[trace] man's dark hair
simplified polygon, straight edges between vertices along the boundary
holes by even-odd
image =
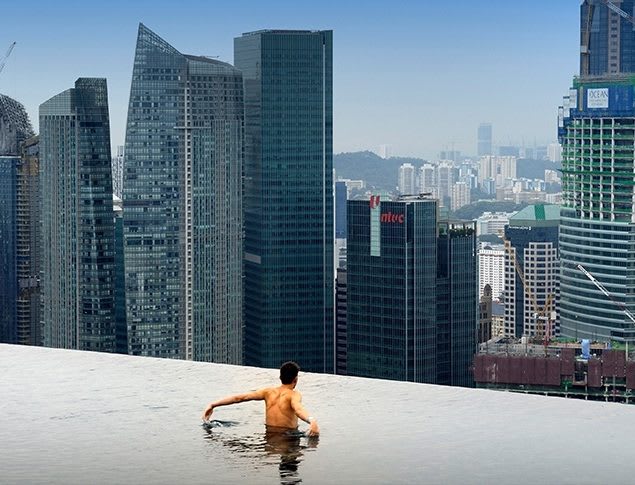
[[[292,361],[288,361],[283,364],[280,369],[280,379],[283,384],[291,384],[298,374],[300,369],[299,365]]]

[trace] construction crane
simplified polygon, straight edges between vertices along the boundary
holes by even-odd
[[[10,45],[6,53],[0,60],[0,72],[1,74],[4,68],[8,58],[12,52],[16,44],[16,42],[15,41],[10,44]]]
[[[534,314],[537,320],[536,331],[536,335],[539,339],[543,335],[545,348],[548,345],[551,332],[551,308],[554,294],[550,293],[546,296],[545,303],[542,307],[539,307],[536,297],[527,283],[523,270],[519,263],[510,241],[506,239],[502,230],[500,230],[499,234],[504,244],[505,249],[510,259],[513,263],[517,274],[523,287],[525,293],[529,299],[533,307]],[[547,329],[543,324],[545,319],[547,322]]]
[[[590,273],[580,264],[578,264],[577,267],[597,288],[617,306],[618,306],[631,321],[635,325],[635,315],[627,308],[625,304],[615,299],[607,289]]]

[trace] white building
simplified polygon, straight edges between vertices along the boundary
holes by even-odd
[[[514,212],[510,213],[498,212],[493,213],[491,212],[485,212],[482,216],[477,219],[477,236],[486,235],[499,235],[499,234],[509,222],[509,218],[515,214]]]
[[[470,198],[471,194],[470,187],[466,183],[462,182],[458,182],[453,185],[452,190],[452,196],[451,209],[454,211],[466,205],[470,204]]]
[[[416,180],[416,176],[415,167],[409,163],[405,163],[400,166],[399,171],[399,180],[398,191],[402,194],[415,194]]]
[[[549,160],[553,162],[561,162],[562,158],[561,153],[562,155],[562,148],[560,144],[558,143],[553,143],[548,145],[547,150],[547,155]]]
[[[441,200],[446,197],[451,197],[452,193],[452,188],[454,184],[454,168],[451,162],[443,161],[437,165],[437,184],[438,196]]]
[[[390,158],[390,155],[391,145],[385,144],[381,144],[383,145],[379,145],[379,150],[378,154],[382,159],[386,159]]]
[[[545,183],[561,183],[561,179],[557,171],[555,170],[546,169],[544,172],[544,179]]]
[[[437,182],[436,167],[431,164],[425,164],[419,168],[419,188],[421,193],[434,193],[437,186]]]
[[[483,288],[489,284],[492,289],[492,300],[499,300],[504,289],[505,250],[503,245],[487,245],[478,250],[479,278],[479,299],[483,294]]]
[[[486,179],[495,179],[497,187],[501,187],[505,184],[507,180],[511,180],[517,178],[517,159],[513,156],[482,156],[479,161],[479,183],[482,185]]]

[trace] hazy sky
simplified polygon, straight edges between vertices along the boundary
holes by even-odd
[[[183,53],[214,56],[233,63],[233,38],[244,32],[263,29],[333,29],[334,35],[334,152],[378,149],[379,144],[391,144],[393,155],[435,158],[440,150],[453,148],[472,155],[476,150],[476,132],[479,122],[492,122],[494,145],[524,144],[529,147],[555,141],[557,107],[579,69],[579,0],[507,0],[331,1],[155,0],[67,1],[1,1],[0,56],[13,40],[18,42],[0,77],[0,92],[23,102],[37,130],[38,105],[74,84],[77,77],[104,77],[108,79],[112,145],[123,144],[126,116],[138,23],[142,22]]]

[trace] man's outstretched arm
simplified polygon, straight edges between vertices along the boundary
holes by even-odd
[[[206,407],[202,416],[202,420],[207,421],[212,414],[213,410],[217,407],[255,400],[265,400],[266,389],[261,389],[256,391],[240,394],[232,395],[211,403]]]
[[[308,433],[309,436],[315,436],[319,435],[319,429],[317,421],[314,417],[310,416],[307,410],[303,406],[301,402],[301,394],[298,392],[296,392],[292,399],[291,404],[294,411],[297,417],[310,425]]]

